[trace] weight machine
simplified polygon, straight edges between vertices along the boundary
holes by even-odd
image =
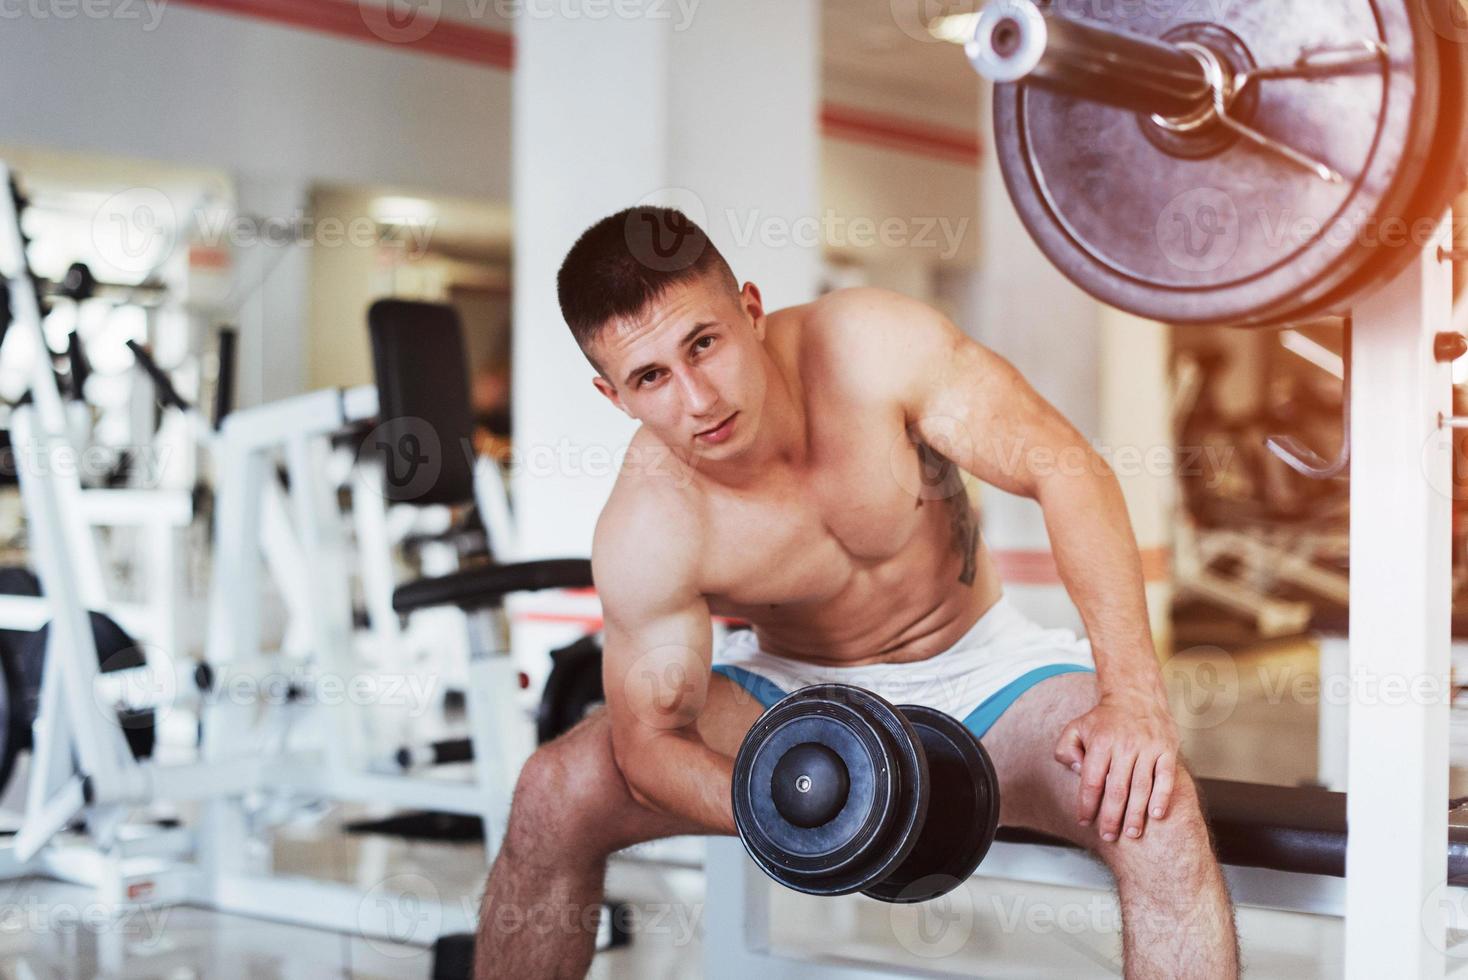
[[[185,412],[215,467],[214,556],[204,661],[150,654],[150,672],[127,693],[155,711],[187,706],[198,711],[201,736],[196,758],[186,762],[135,758],[100,673],[88,610],[108,607],[76,470],[57,465],[74,452],[65,409],[47,358],[34,358],[31,402],[17,406],[11,420],[30,543],[43,594],[29,601],[30,614],[49,625],[22,822],[14,839],[0,846],[0,880],[39,875],[91,886],[98,902],[120,913],[139,906],[189,904],[400,942],[429,945],[441,934],[473,929],[473,902],[409,890],[375,896],[352,885],[281,875],[271,868],[266,843],[275,824],[313,802],[422,808],[480,818],[490,856],[496,848],[512,782],[494,719],[514,716],[514,672],[494,619],[506,593],[590,582],[589,562],[541,562],[404,585],[393,596],[394,613],[458,604],[471,631],[468,721],[475,779],[467,781],[380,771],[364,728],[365,708],[340,695],[365,679],[355,649],[346,528],[327,462],[334,436],[375,423],[388,433],[414,410],[393,399],[391,385],[316,392],[229,414],[217,432],[180,398],[165,375],[140,346],[133,351],[164,402]],[[16,331],[41,339],[40,309],[15,208],[0,214],[0,248],[14,265],[5,270]],[[262,639],[262,594],[273,577],[292,602],[290,647],[308,656],[271,655]],[[185,824],[137,818],[159,807],[198,813]],[[266,681],[283,675],[289,682],[273,702]],[[381,390],[389,391],[386,420],[379,420]],[[284,465],[289,490],[282,489],[276,471]]]

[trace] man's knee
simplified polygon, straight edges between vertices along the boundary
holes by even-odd
[[[1171,804],[1165,818],[1149,820],[1141,837],[1136,839],[1124,837],[1109,844],[1095,837],[1089,846],[1112,870],[1119,878],[1143,879],[1158,876],[1174,879],[1208,871],[1216,866],[1210,834],[1192,777],[1180,767]]]
[[[592,718],[559,738],[537,749],[524,764],[517,780],[509,831],[521,839],[527,836],[555,839],[557,846],[573,847],[579,844],[594,844],[597,829],[615,821],[625,810],[638,807],[616,765],[604,719]]]

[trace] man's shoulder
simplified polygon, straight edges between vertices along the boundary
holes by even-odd
[[[665,554],[697,538],[702,524],[701,499],[693,480],[692,471],[661,442],[640,430],[633,439],[609,497],[598,520],[594,545],[598,549],[619,552],[633,548],[643,553]]]
[[[666,481],[624,469],[597,521],[592,548],[593,574],[605,605],[624,610],[660,603],[665,596],[687,592],[696,583],[702,550],[703,523],[696,495],[687,488],[680,490]]]
[[[803,358],[809,366],[824,365],[837,377],[864,386],[874,392],[889,387],[903,376],[905,366],[919,367],[923,351],[945,323],[941,313],[925,303],[899,293],[875,287],[860,287],[831,292],[803,308]]]
[[[893,323],[925,312],[931,314],[935,312],[927,304],[901,293],[878,287],[856,287],[831,291],[804,307],[807,321],[815,327],[825,329],[840,329],[854,324]]]

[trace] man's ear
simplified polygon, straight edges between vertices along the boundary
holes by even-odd
[[[751,319],[757,338],[763,341],[765,333],[766,319],[761,295],[758,287],[752,282],[745,282],[740,295],[741,305],[744,311]]]
[[[622,402],[616,388],[604,377],[597,375],[592,380],[594,387],[616,407],[631,418],[631,414]]]

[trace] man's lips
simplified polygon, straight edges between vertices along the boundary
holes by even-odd
[[[696,433],[696,437],[702,438],[719,433],[729,425],[738,413],[737,412],[732,414],[715,426],[709,429]]]

